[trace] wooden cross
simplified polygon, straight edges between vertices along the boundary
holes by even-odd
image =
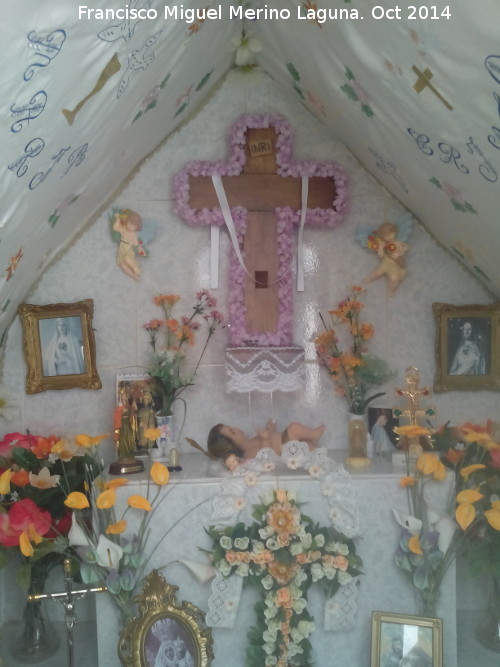
[[[426,88],[429,88],[438,98],[449,110],[453,110],[453,108],[447,101],[439,92],[435,87],[430,81],[433,75],[430,69],[426,68],[423,72],[419,70],[416,66],[412,66],[412,70],[418,77],[418,78],[413,87],[416,92],[419,93]]]
[[[239,294],[244,304],[245,316],[245,340],[235,340],[235,322],[230,322],[229,332],[231,344],[239,346],[263,346],[271,333],[278,346],[292,345],[292,312],[285,315],[286,325],[282,324],[283,294],[292,288],[292,274],[291,267],[293,242],[281,243],[286,234],[291,235],[293,225],[280,224],[277,209],[287,208],[295,219],[302,206],[302,174],[311,173],[311,166],[320,166],[315,163],[296,163],[299,177],[284,177],[278,173],[280,155],[279,134],[271,122],[267,127],[246,127],[244,147],[245,159],[240,174],[222,177],[221,181],[233,218],[236,206],[246,209],[245,232],[238,235],[237,248],[233,247],[234,259],[240,250],[246,272]],[[315,209],[344,211],[346,201],[335,205],[338,189],[334,176],[323,177],[313,175],[308,180],[307,215],[304,222],[315,224],[310,211]],[[191,211],[216,210],[222,205],[211,177],[189,174],[189,187],[188,206]],[[208,173],[216,174],[219,163],[208,163]],[[288,253],[284,270],[283,253]],[[338,176],[342,169],[335,164]],[[235,283],[235,276],[232,270],[231,280]],[[228,167],[230,161],[223,164],[224,169]],[[340,222],[340,215],[335,223]]]

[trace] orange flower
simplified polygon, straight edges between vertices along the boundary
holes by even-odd
[[[177,333],[179,329],[179,323],[176,319],[172,318],[168,319],[166,323],[168,330],[172,332],[173,333]]]
[[[276,497],[278,502],[283,503],[287,501],[288,499],[288,495],[286,490],[284,489],[279,488],[276,492]]]
[[[65,500],[64,503],[66,506],[72,509],[83,509],[89,507],[89,503],[86,495],[80,492],[75,491],[69,494]]]
[[[413,535],[408,541],[408,547],[412,553],[414,553],[419,555],[423,555],[423,552],[421,548],[420,543],[419,536],[417,535]]]
[[[398,435],[410,437],[416,437],[422,435],[427,435],[430,433],[428,429],[416,424],[403,425],[405,426],[396,427],[393,429]]]
[[[465,480],[467,480],[470,474],[477,470],[484,469],[486,466],[483,464],[474,464],[461,468],[460,473],[464,479]]]
[[[275,561],[268,563],[267,568],[268,572],[272,578],[279,583],[284,584],[288,583],[297,573],[299,569],[299,565],[296,563],[282,563]]]
[[[474,489],[467,489],[458,493],[456,499],[458,503],[467,503],[472,504],[480,500],[484,497],[480,492]]]
[[[98,509],[109,509],[115,504],[116,500],[116,492],[114,488],[110,488],[100,493],[96,500],[96,505]]]
[[[106,482],[104,488],[107,489],[115,489],[127,484],[128,484],[128,479],[123,477],[117,477]]]
[[[341,570],[342,571],[346,571],[348,567],[348,561],[346,557],[342,555],[339,555],[334,557],[333,562],[334,567]]]
[[[108,525],[105,532],[108,534],[119,534],[123,533],[126,529],[127,523],[125,519],[123,519],[115,523]]]
[[[269,526],[273,528],[280,535],[287,535],[294,532],[298,527],[300,522],[300,514],[298,508],[293,506],[288,502],[283,503],[275,503],[268,508],[267,515],[267,521]]]
[[[138,495],[131,495],[128,499],[128,505],[133,508],[140,509],[149,512],[152,508],[149,502],[145,497]]]
[[[29,482],[29,476],[28,472],[24,469],[20,469],[20,470],[13,472],[11,478],[11,483],[19,487],[25,487]]]
[[[399,483],[402,488],[403,488],[415,485],[416,481],[416,479],[412,476],[406,476],[402,478],[401,478]]]
[[[170,474],[167,467],[165,465],[155,461],[152,465],[150,471],[150,476],[154,483],[160,486],[162,486],[168,483]]]
[[[52,446],[58,441],[58,438],[54,436],[49,436],[48,438],[40,437],[37,440],[37,444],[31,447],[31,450],[35,455],[38,459],[43,459],[48,458],[52,450]]]
[[[472,504],[468,503],[461,503],[457,508],[455,514],[457,522],[464,531],[468,528],[473,521],[476,515],[476,509]]]
[[[289,587],[281,587],[276,593],[276,597],[275,602],[278,607],[291,608],[293,605],[293,601]]]
[[[160,306],[164,304],[168,307],[172,307],[180,300],[180,296],[176,295],[166,294],[160,294],[153,297],[153,300],[156,305]]]
[[[80,434],[75,436],[75,440],[78,445],[84,447],[92,447],[97,445],[103,440],[109,436],[106,434],[102,434],[98,436],[90,436],[86,434]]]

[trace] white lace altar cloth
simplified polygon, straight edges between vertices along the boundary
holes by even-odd
[[[296,441],[286,442],[280,457],[271,449],[266,448],[259,451],[257,457],[246,462],[235,469],[231,476],[221,481],[219,493],[214,497],[211,525],[222,528],[233,525],[239,520],[240,514],[249,502],[258,502],[258,478],[267,473],[277,474],[280,467],[286,470],[305,469],[319,485],[322,497],[329,507],[329,517],[334,528],[351,538],[359,534],[359,514],[351,477],[342,465],[329,458],[326,449],[320,447],[310,452],[307,443]],[[207,624],[212,627],[234,628],[242,590],[243,578],[238,576],[224,577],[217,569],[208,603]],[[335,595],[327,601],[325,606],[324,629],[334,631],[350,630],[354,625],[355,620],[358,577],[354,577],[351,581],[342,586]]]
[[[226,348],[226,389],[233,392],[244,393],[251,391],[270,392],[278,390],[286,392],[294,391],[303,387],[304,351],[302,347],[266,347],[264,348]]]

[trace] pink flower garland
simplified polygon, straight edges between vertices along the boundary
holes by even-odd
[[[285,118],[277,114],[244,114],[230,128],[230,153],[228,161],[190,161],[174,177],[175,210],[189,225],[224,225],[224,219],[220,208],[192,209],[189,203],[189,176],[233,176],[241,174],[245,161],[246,132],[248,128],[263,128],[274,126],[277,134],[276,157],[279,176],[297,178],[302,176],[334,178],[336,186],[336,196],[329,209],[306,209],[306,224],[334,228],[342,221],[348,205],[347,176],[341,166],[332,162],[298,161],[292,160],[293,146],[293,130]],[[292,279],[282,280],[278,288],[279,310],[277,331],[259,334],[248,332],[246,328],[246,308],[244,304],[244,286],[247,277],[233,250],[230,260],[231,281],[230,298],[230,345],[235,346],[286,346],[292,344],[293,327],[292,316]],[[292,226],[300,223],[300,212],[289,207],[275,209],[277,215],[278,275],[283,276],[290,271],[293,252]],[[239,242],[243,240],[246,227],[246,210],[240,206],[231,210]]]

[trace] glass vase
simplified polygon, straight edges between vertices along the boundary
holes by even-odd
[[[491,650],[500,653],[500,579],[492,575],[491,598],[489,606],[484,615],[480,624],[476,630],[476,636],[478,640],[482,645]]]
[[[46,600],[27,601],[25,603],[20,631],[14,636],[11,646],[11,653],[18,661],[31,664],[41,662],[47,659],[55,653],[59,646],[59,639],[54,626],[49,619],[45,606]],[[48,570],[45,565],[35,562],[32,566],[28,591],[28,595],[38,595],[44,593]]]
[[[366,414],[360,414],[348,413],[349,422],[348,429],[348,456],[346,460],[346,464],[352,467],[364,467],[370,465],[370,460],[367,455],[367,438],[368,434],[367,427],[367,419]]]
[[[431,618],[436,618],[437,604],[439,596],[439,591],[435,589],[430,590],[423,590],[419,591],[420,603],[420,615],[424,617]]]

